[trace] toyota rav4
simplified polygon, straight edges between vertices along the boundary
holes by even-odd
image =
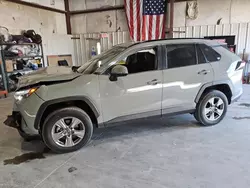
[[[14,96],[15,98],[13,113],[4,124],[17,128],[21,136],[27,139],[35,135],[40,135],[45,144],[53,151],[61,153],[74,151],[86,145],[91,138],[94,127],[104,127],[130,121],[135,119],[187,113],[191,113],[201,125],[208,126],[218,124],[225,116],[228,106],[242,95],[242,77],[243,65],[241,59],[216,41],[200,39],[169,39],[164,40],[150,41],[138,43],[130,43],[118,45],[96,57],[76,69],[65,67],[58,67],[56,71],[51,67],[45,68],[32,74],[21,77],[18,83],[18,88]]]

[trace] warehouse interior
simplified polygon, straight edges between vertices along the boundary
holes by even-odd
[[[250,130],[249,126],[250,112],[250,42],[250,0],[166,0],[165,38],[171,39],[184,38],[205,38],[225,42],[230,51],[238,55],[243,61],[245,66],[242,77],[243,84],[243,95],[238,101],[229,106],[225,119],[216,126],[200,127],[194,117],[189,114],[146,120],[114,127],[95,129],[91,140],[85,147],[72,153],[58,154],[49,150],[40,137],[30,141],[22,139],[17,130],[6,126],[4,122],[13,109],[14,93],[18,86],[18,77],[38,71],[46,67],[58,67],[62,64],[71,67],[80,67],[95,56],[102,53],[116,45],[132,41],[125,9],[124,0],[0,0],[0,40],[1,44],[0,73],[0,188],[53,187],[105,187],[150,187],[161,188],[166,187],[179,188],[183,187],[202,188],[216,187],[225,188],[231,188],[235,187],[248,188],[250,184],[249,178],[250,172],[250,151],[248,146]],[[27,41],[29,34],[35,37],[32,41]]]

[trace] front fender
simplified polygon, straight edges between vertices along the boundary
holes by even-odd
[[[42,117],[46,109],[51,105],[58,104],[62,102],[78,101],[82,101],[86,103],[91,109],[94,113],[97,119],[100,115],[100,111],[99,113],[98,109],[93,103],[87,96],[73,96],[71,97],[67,97],[45,101],[40,107],[37,113],[37,116],[36,116],[34,125],[35,129],[39,129]]]

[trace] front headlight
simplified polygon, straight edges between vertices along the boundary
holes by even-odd
[[[21,101],[24,97],[25,98],[29,96],[37,90],[39,88],[31,88],[29,89],[15,92],[14,97],[17,101]]]

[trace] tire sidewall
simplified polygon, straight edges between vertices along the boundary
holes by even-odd
[[[48,117],[45,122],[42,129],[42,135],[44,143],[53,151],[57,152],[58,153],[63,153],[72,152],[77,150],[81,148],[88,143],[88,142],[91,138],[93,133],[93,126],[91,120],[87,114],[82,110],[78,108],[66,108],[64,109],[58,110],[53,113],[49,116]],[[52,137],[51,131],[55,123],[62,118],[66,118],[64,117],[73,117],[77,118],[83,122],[85,129],[85,133],[84,137],[77,145],[70,147],[63,147],[56,144]]]
[[[208,93],[202,98],[202,99],[198,106],[198,113],[197,113],[199,121],[204,125],[209,126],[217,124],[224,119],[225,116],[227,112],[228,105],[228,101],[226,95],[219,91],[212,91]],[[224,111],[220,118],[215,121],[211,121],[206,118],[204,112],[204,108],[207,102],[214,97],[216,97],[221,99],[224,103]]]

